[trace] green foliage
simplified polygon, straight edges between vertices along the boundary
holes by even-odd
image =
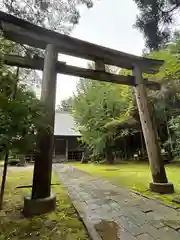
[[[175,46],[178,46],[175,44],[168,44],[164,49],[157,51],[153,52],[147,56],[155,59],[160,59],[165,61],[164,65],[161,67],[159,73],[158,73],[155,75],[144,75],[146,76],[151,80],[155,79],[158,81],[159,81],[164,84],[170,82],[168,81],[179,80],[180,78],[180,70],[179,57],[175,52]],[[173,48],[173,53],[172,51]]]
[[[180,63],[179,65],[180,57],[180,37],[177,33],[174,42],[169,43],[165,47],[158,51],[154,51],[150,53],[145,55],[146,57],[155,59],[164,60],[164,63],[160,70],[157,74],[153,75],[148,74],[144,74],[144,77],[151,81],[158,81],[161,85],[161,91],[148,91],[148,96],[149,100],[153,103],[156,111],[157,120],[162,123],[171,117],[180,113],[180,111],[178,110],[180,102]],[[126,75],[130,75],[130,70],[121,70],[121,74]],[[136,105],[134,101],[134,108]]]
[[[46,121],[46,116],[44,107],[40,102],[35,96],[33,92],[29,91],[25,86],[19,86],[17,90],[15,100],[6,95],[0,94],[0,142],[1,146],[7,146],[12,149],[17,149],[21,152],[25,153],[29,150],[35,150],[35,134],[39,128],[47,129],[48,125]]]
[[[0,31],[0,57],[1,57],[0,61],[0,65],[1,71],[4,70],[2,71],[8,70],[7,72],[12,75],[14,73],[14,78],[17,73],[17,69],[14,67],[10,67],[4,64],[2,60],[2,57],[6,54],[11,54],[21,56],[27,56],[31,58],[35,57],[36,55],[43,56],[43,52],[39,49],[37,49],[30,47],[26,47],[20,44],[17,44],[4,38],[2,33]],[[18,82],[22,83],[27,85],[33,89],[34,87],[35,86],[39,86],[41,82],[41,80],[36,70],[27,69],[19,68],[18,71]]]
[[[179,62],[180,58],[180,36],[177,32],[174,38],[174,41],[168,44],[161,50],[152,52],[147,56],[156,59],[161,59],[165,61],[159,72],[155,75],[146,75],[144,76],[151,80],[156,79],[156,81],[160,82],[162,86],[160,91],[156,92],[149,92],[149,98],[154,105],[156,118],[157,123],[159,132],[162,142],[164,142],[167,147],[169,144],[169,149],[176,154],[178,153],[177,148],[178,150],[178,135],[179,135],[177,126],[180,113],[179,107],[180,101],[180,66]],[[175,149],[173,149],[173,145],[172,137],[175,142]]]
[[[175,13],[179,10],[180,6],[180,1],[178,0],[146,0],[147,1],[141,0],[134,0],[140,12],[137,18],[135,25],[135,27],[139,29],[144,35],[146,41],[146,45],[148,49],[152,50],[156,50],[160,48],[164,43],[168,41],[171,34],[170,27],[170,26],[173,22],[174,18],[174,13]]]
[[[19,84],[19,79],[17,75],[18,71],[15,72],[14,68],[9,67],[3,64],[2,60],[0,63],[0,142],[1,150],[4,148],[14,149],[15,148],[24,153],[30,150],[34,150],[35,146],[35,134],[39,128],[47,129],[48,125],[46,122],[46,114],[45,109],[32,91],[30,91],[26,85]],[[0,54],[5,54],[11,52],[14,47],[13,43],[2,38],[0,45]]]
[[[172,117],[169,121],[169,126],[172,131],[173,131],[174,134],[173,138],[174,136],[173,143],[174,146],[173,151],[174,155],[175,155],[179,156],[180,154],[180,116],[176,116],[178,117]]]
[[[153,76],[151,75],[146,75],[150,80],[155,79],[156,79],[156,81],[160,82],[162,86],[160,91],[158,92],[150,92],[149,96],[152,98],[157,107],[161,110],[159,116],[162,115],[162,110],[167,112],[165,113],[167,113],[169,117],[177,114],[178,112],[180,97],[180,87],[179,89],[180,83],[180,69],[179,58],[180,56],[178,52],[179,52],[179,40],[177,40],[177,41],[168,45],[163,49],[157,52],[153,52],[148,56],[157,59],[161,59],[165,61],[164,65],[161,67],[160,72]]]
[[[75,119],[77,123],[78,128],[82,135],[82,140],[87,144],[94,157],[102,154],[106,154],[108,150],[112,150],[114,143],[115,139],[120,132],[115,131],[113,128],[109,128],[110,123],[115,120],[119,120],[120,116],[124,116],[128,114],[127,111],[129,108],[131,101],[131,95],[128,87],[114,84],[83,80],[81,79],[78,84],[77,89],[77,94],[74,98],[73,105]]]

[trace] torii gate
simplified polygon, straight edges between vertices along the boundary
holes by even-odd
[[[0,29],[4,32],[4,36],[8,39],[19,43],[24,44],[38,48],[46,49],[45,59],[39,58],[33,59],[11,55],[4,56],[3,59],[9,65],[40,70],[43,70],[43,74],[41,96],[41,100],[47,106],[49,123],[53,130],[49,133],[39,133],[38,141],[39,151],[35,157],[35,161],[32,192],[32,197],[25,198],[24,203],[24,213],[29,216],[44,213],[53,210],[55,207],[56,197],[51,195],[51,178],[52,166],[53,144],[53,137],[55,106],[56,84],[56,77],[57,73],[65,74],[103,81],[133,86],[137,103],[141,123],[147,150],[153,181],[150,185],[150,189],[155,192],[164,193],[169,193],[174,192],[173,184],[168,182],[157,138],[157,131],[153,125],[147,97],[146,86],[152,89],[160,89],[159,84],[143,79],[142,73],[156,73],[164,61],[149,59],[132,55],[111,49],[74,38],[40,27],[0,11]],[[95,70],[86,69],[67,65],[63,62],[57,60],[58,53],[61,53],[90,60],[95,61]],[[123,76],[107,73],[105,70],[105,64],[112,65],[122,68],[131,69],[133,72],[133,76]]]

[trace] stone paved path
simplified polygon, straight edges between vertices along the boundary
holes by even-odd
[[[140,197],[125,189],[116,186],[104,179],[91,176],[87,173],[71,166],[60,164],[54,164],[54,170],[60,180],[66,187],[74,205],[82,218],[92,238],[96,240],[119,240],[117,239],[126,240],[151,240],[155,239],[170,240],[180,240],[180,211],[172,209],[168,207],[158,203],[155,201]]]

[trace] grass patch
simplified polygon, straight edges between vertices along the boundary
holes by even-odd
[[[0,167],[3,167],[4,165],[4,161],[0,160]]]
[[[111,166],[107,165],[91,164],[71,163],[80,169],[86,171],[95,176],[102,177],[106,178],[117,186],[126,187],[140,192],[147,196],[153,197],[161,200],[167,204],[172,204],[180,207],[180,205],[172,202],[173,198],[180,197],[180,165],[172,164],[166,165],[166,170],[168,177],[169,181],[173,182],[175,189],[175,194],[157,194],[153,193],[148,190],[149,184],[152,181],[150,169],[148,164],[138,163],[124,163],[117,165]]]
[[[32,170],[25,171],[19,171],[9,172],[7,180],[5,195],[4,209],[0,213],[0,240],[10,239],[14,240],[23,239],[43,240],[48,239],[57,240],[85,240],[89,239],[86,231],[84,226],[71,203],[69,198],[64,189],[63,185],[59,185],[53,186],[53,190],[56,194],[57,198],[57,207],[55,212],[30,219],[24,218],[21,213],[23,205],[23,197],[29,195],[31,190],[29,189],[16,189],[17,186],[22,185],[27,185],[31,184],[32,180]],[[53,174],[53,184],[58,182],[55,176]]]

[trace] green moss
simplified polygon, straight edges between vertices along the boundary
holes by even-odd
[[[14,240],[21,239],[47,240],[51,239],[56,240],[85,240],[89,239],[89,238],[83,224],[80,219],[71,203],[69,198],[64,189],[63,185],[57,185],[53,186],[53,191],[56,192],[57,202],[57,206],[56,211],[39,217],[35,217],[31,219],[27,219],[23,217],[21,213],[23,205],[23,196],[26,196],[30,194],[30,189],[16,189],[16,186],[21,185],[30,185],[32,181],[32,172],[27,170],[23,172],[12,172],[8,174],[6,187],[5,194],[5,199],[3,211],[0,211],[0,240],[5,240],[10,239]],[[53,175],[53,183],[57,183],[57,179]]]
[[[115,184],[122,187],[127,187],[134,190],[138,191],[149,197],[162,200],[164,203],[168,204],[172,204],[176,206],[180,206],[172,201],[175,198],[180,197],[180,174],[179,176],[180,171],[179,169],[180,165],[178,164],[170,164],[166,166],[166,170],[169,181],[173,182],[175,189],[175,193],[173,194],[157,194],[153,193],[148,190],[149,184],[152,181],[150,169],[148,164],[138,163],[122,163],[118,165],[111,166],[107,165],[89,164],[83,165],[79,163],[71,163],[80,169],[84,170],[95,176],[100,176],[105,178],[109,180]],[[113,170],[116,169],[116,171]]]

